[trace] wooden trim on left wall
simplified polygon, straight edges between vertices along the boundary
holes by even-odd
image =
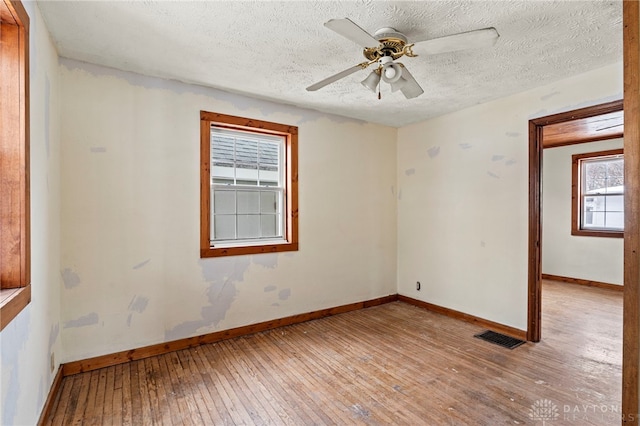
[[[60,366],[57,371],[53,381],[48,395],[44,405],[39,419],[37,425],[41,426],[46,424],[50,417],[57,397],[62,383],[63,375],[62,366]]]
[[[156,344],[140,348],[95,357],[63,364],[61,369],[63,377],[142,359],[224,340],[248,335],[281,327],[300,323],[348,312],[393,302],[398,300],[398,294],[388,296],[361,302],[353,303],[273,320],[192,337],[169,342]]]

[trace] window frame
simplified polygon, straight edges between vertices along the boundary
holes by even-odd
[[[582,173],[580,165],[583,160],[611,156],[623,155],[623,149],[610,150],[587,153],[577,154],[572,155],[572,209],[571,213],[572,217],[571,230],[571,235],[582,236],[616,238],[624,238],[624,230],[598,229],[582,229],[581,213],[582,209],[581,201],[583,197],[582,188]]]
[[[0,331],[31,302],[30,271],[30,169],[29,131],[30,127],[29,112],[29,16],[20,0],[0,0],[0,36],[2,40],[0,46],[3,65],[0,69],[1,98],[0,135],[0,196],[3,200],[0,207]]]
[[[200,111],[200,146],[201,150],[200,179],[201,198],[200,213],[200,258],[267,253],[297,251],[299,246],[298,235],[298,128],[294,126],[205,111]],[[212,245],[210,241],[211,217],[210,197],[211,191],[210,180],[211,162],[211,125],[224,128],[252,133],[282,136],[284,140],[284,156],[283,160],[284,176],[284,199],[283,212],[285,219],[283,241],[276,242],[273,240],[230,243],[217,246]]]

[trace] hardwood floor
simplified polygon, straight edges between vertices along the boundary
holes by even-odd
[[[622,324],[622,294],[616,291],[543,281],[543,340],[537,344],[527,343],[511,351],[472,337],[483,329],[400,302],[375,307],[119,365],[64,378],[49,424],[78,424],[257,425],[274,424],[305,425],[353,424],[460,425],[538,424],[569,425],[620,425]]]

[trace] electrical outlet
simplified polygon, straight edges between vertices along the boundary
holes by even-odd
[[[53,372],[55,368],[55,354],[52,352],[50,356],[50,368],[51,372]]]
[[[418,280],[416,283],[416,290],[419,291],[421,290],[421,284]]]

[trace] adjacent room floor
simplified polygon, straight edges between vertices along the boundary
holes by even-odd
[[[472,337],[484,329],[400,302],[375,307],[163,355],[65,378],[52,417],[52,424],[246,424],[328,425],[333,424],[481,425],[518,424],[603,425],[620,424],[622,325],[622,292],[547,281],[543,283],[543,341],[537,344],[528,343],[511,350]]]

